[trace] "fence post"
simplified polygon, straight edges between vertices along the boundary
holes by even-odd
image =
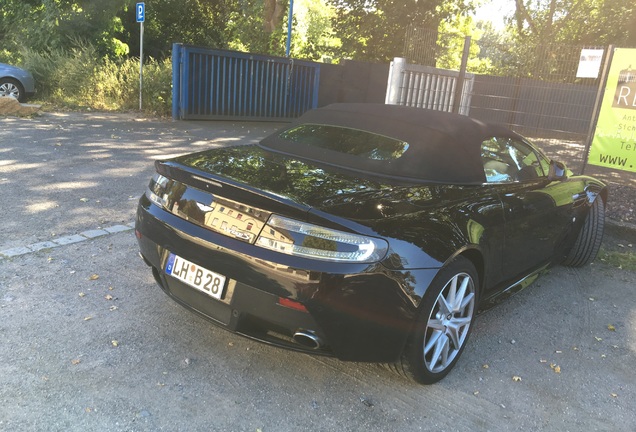
[[[403,79],[403,74],[406,64],[406,59],[397,57],[391,62],[388,78],[387,90],[385,100],[385,104],[390,104],[395,105],[399,104],[400,95]]]
[[[467,65],[468,60],[471,41],[471,36],[465,36],[464,46],[460,69],[455,90],[453,104],[453,112],[458,114],[460,112],[462,95],[463,91]]]
[[[317,64],[318,67],[316,68],[314,76],[313,89],[312,93],[313,99],[313,101],[311,107],[312,109],[316,109],[318,106],[319,93],[320,85],[320,64]]]
[[[172,50],[172,117],[174,121],[180,119],[180,106],[181,66],[181,53],[182,45],[178,43],[173,43]]]
[[[583,175],[587,166],[587,162],[590,149],[593,140],[600,109],[607,81],[607,77],[613,57],[614,49],[614,45],[609,45],[607,49],[608,50],[606,55],[600,80],[596,98],[585,144],[585,149],[583,154],[583,158],[581,171],[581,175]]]

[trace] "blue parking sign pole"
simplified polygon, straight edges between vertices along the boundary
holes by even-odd
[[[288,23],[288,27],[286,45],[286,57],[290,58],[290,51],[291,43],[292,31],[293,9],[293,0],[290,0],[289,4]]]
[[[140,2],[136,4],[136,21],[140,23],[140,63],[139,78],[140,82],[139,89],[139,110],[142,111],[142,98],[143,76],[143,35],[144,31],[145,11],[145,2]]]

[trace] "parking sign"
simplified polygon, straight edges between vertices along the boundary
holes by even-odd
[[[136,4],[136,21],[139,22],[144,22],[145,20],[145,2],[141,2]]]

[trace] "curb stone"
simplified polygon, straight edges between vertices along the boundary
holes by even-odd
[[[621,229],[630,231],[635,234],[636,234],[636,224],[609,219],[605,219],[605,224],[611,228],[616,229]]]
[[[88,230],[81,233],[58,238],[50,241],[40,242],[24,246],[15,247],[3,250],[0,250],[0,261],[7,259],[40,251],[45,249],[49,249],[77,243],[113,234],[133,230],[135,223],[132,222],[124,225],[120,224],[100,229]]]

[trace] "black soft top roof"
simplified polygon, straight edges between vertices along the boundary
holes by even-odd
[[[493,136],[521,138],[517,134],[500,125],[485,123],[466,116],[431,110],[393,105],[356,103],[330,105],[307,112],[283,130],[289,129],[301,124],[334,125],[367,131],[409,142],[409,147],[400,158],[388,161],[372,160],[286,140],[280,137],[279,131],[262,140],[260,144],[264,148],[352,170],[395,178],[429,182],[459,184],[480,184],[486,182],[480,153],[482,141]]]

